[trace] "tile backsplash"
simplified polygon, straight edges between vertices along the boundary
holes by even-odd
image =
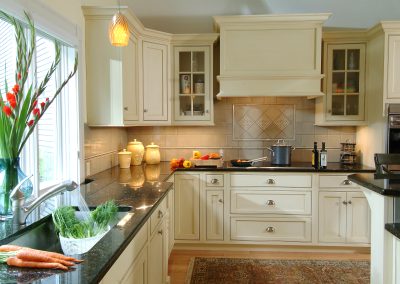
[[[86,167],[90,163],[90,175],[109,168],[117,164],[117,152],[126,147],[128,141],[136,139],[142,142],[145,146],[153,142],[160,146],[161,158],[164,162],[174,158],[182,157],[190,158],[193,150],[198,150],[203,153],[212,152],[218,152],[219,149],[224,149],[225,160],[240,158],[246,159],[264,156],[270,156],[269,151],[264,148],[273,144],[275,140],[252,140],[234,139],[234,125],[233,106],[254,105],[272,108],[267,105],[283,105],[294,106],[295,113],[292,117],[289,113],[288,118],[295,120],[286,125],[293,123],[294,137],[289,132],[287,139],[290,135],[294,138],[286,142],[296,147],[292,154],[292,161],[310,161],[310,151],[315,140],[321,148],[321,142],[325,142],[328,149],[328,161],[333,162],[339,162],[340,142],[356,142],[356,128],[347,126],[339,127],[319,127],[314,125],[315,100],[310,100],[306,98],[278,97],[254,97],[252,98],[229,98],[214,102],[214,126],[175,126],[116,128],[85,128],[85,153]]]

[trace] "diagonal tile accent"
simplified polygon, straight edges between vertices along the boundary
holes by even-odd
[[[233,140],[265,140],[288,139],[295,139],[295,105],[290,104],[280,105],[275,104],[247,105],[235,104],[237,105],[233,105]]]

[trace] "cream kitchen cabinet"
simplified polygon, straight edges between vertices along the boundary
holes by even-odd
[[[168,72],[168,45],[156,42],[152,42],[145,40],[142,48],[143,56],[142,60],[143,60],[142,68],[143,80],[142,89],[143,95],[142,116],[143,122],[158,121],[163,121],[168,122],[170,112]]]
[[[206,190],[206,240],[218,240],[222,241],[224,238],[224,190]]]
[[[365,104],[366,84],[365,80],[366,72],[366,45],[367,43],[365,38],[359,38],[357,43],[357,36],[362,37],[363,34],[351,33],[356,39],[352,38],[348,39],[343,37],[350,37],[350,34],[330,33],[328,32],[323,34],[324,44],[324,53],[323,64],[325,77],[323,83],[323,91],[327,95],[316,99],[316,125],[362,125],[366,124]],[[340,34],[343,38],[338,38]]]
[[[85,27],[86,31],[86,44],[85,48],[86,54],[86,93],[87,121],[90,126],[122,126],[136,124],[139,118],[139,112],[138,55],[138,39],[132,34],[128,46],[123,48],[113,47],[109,42],[107,35],[109,18],[100,16],[86,15]]]
[[[170,43],[171,35],[155,31],[145,29],[130,12],[124,12],[133,27],[128,47],[112,47],[107,36],[109,22],[114,13],[114,9],[102,9],[90,7],[84,7],[86,36],[86,90],[87,121],[89,126],[125,126],[148,125],[171,125],[171,97],[170,68],[171,64]]]
[[[172,42],[174,53],[174,86],[173,90],[174,112],[173,120],[176,125],[214,125],[213,116],[213,44],[218,37],[218,34],[200,34],[198,35],[173,35]]]
[[[370,239],[370,212],[368,203],[364,195],[361,191],[319,191],[319,241],[326,243],[369,243]]]
[[[209,241],[216,242],[224,241],[224,223],[225,219],[224,190],[224,174],[203,173],[199,174],[184,172],[174,173],[175,182],[174,184],[175,198],[174,202],[175,214],[174,218],[175,234],[175,241],[184,243],[191,242],[205,242]]]
[[[200,240],[200,174],[183,173],[176,173],[174,176],[174,207],[175,215],[174,213],[175,240]]]
[[[152,235],[149,244],[149,256],[148,277],[148,284],[156,284],[165,283],[166,277],[167,275],[168,257],[166,257],[167,249],[167,241],[165,229],[166,225],[164,219],[157,227],[155,231]]]
[[[388,38],[387,61],[386,59],[387,64],[386,75],[387,79],[386,80],[386,97],[388,101],[392,100],[396,100],[396,102],[400,102],[400,27],[399,25],[397,32],[393,34],[389,34]]]

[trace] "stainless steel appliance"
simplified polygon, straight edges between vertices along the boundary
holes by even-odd
[[[388,110],[388,119],[387,140],[387,150],[386,152],[390,154],[395,153],[400,153],[400,104],[390,104]]]

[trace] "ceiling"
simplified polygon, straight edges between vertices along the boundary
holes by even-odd
[[[213,32],[213,21],[212,16],[217,15],[262,14],[307,13],[329,12],[333,14],[330,18],[324,25],[328,27],[339,27],[368,28],[382,20],[400,20],[400,0],[121,0],[121,3],[129,6],[146,27],[162,31],[173,33],[194,33]]]

